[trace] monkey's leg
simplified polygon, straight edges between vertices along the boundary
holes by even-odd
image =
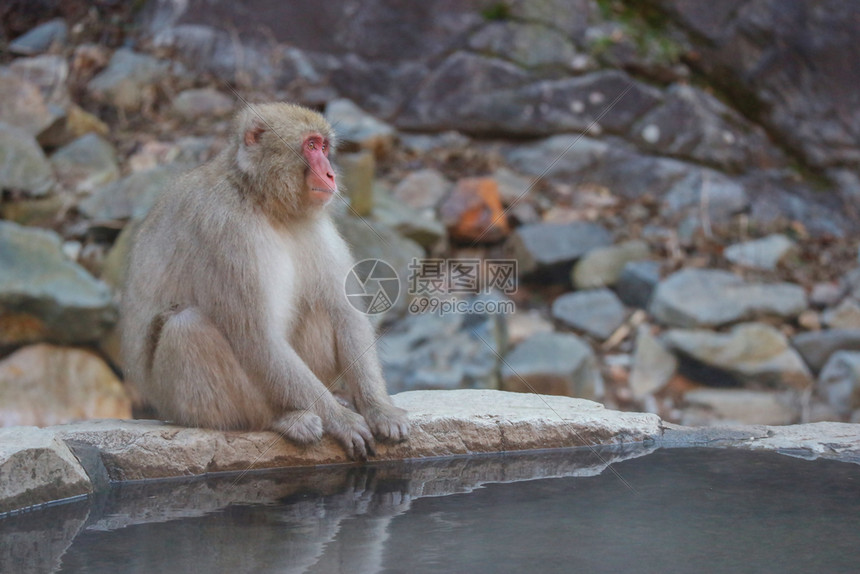
[[[169,312],[159,320],[164,320],[153,357],[152,377],[159,390],[160,401],[155,405],[162,415],[183,425],[223,429],[273,429],[295,442],[305,443],[318,441],[322,435],[322,421],[315,413],[292,411],[277,419],[264,394],[251,381],[240,365],[229,343],[212,322],[196,308],[187,308],[177,312]]]

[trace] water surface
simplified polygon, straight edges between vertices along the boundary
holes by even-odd
[[[395,573],[636,572],[818,573],[860,571],[860,465],[831,461],[808,461],[772,453],[711,449],[593,451],[578,450],[271,473],[114,486],[108,493],[89,502],[62,505],[0,520],[0,572],[174,573],[365,572]]]

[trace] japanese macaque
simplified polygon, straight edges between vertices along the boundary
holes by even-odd
[[[141,226],[132,249],[122,305],[122,349],[127,375],[161,416],[181,425],[220,429],[271,429],[298,443],[316,443],[327,432],[337,439],[354,459],[374,454],[375,440],[402,441],[408,436],[407,412],[394,406],[388,396],[374,345],[374,331],[367,317],[351,306],[344,293],[344,280],[354,261],[325,209],[338,192],[335,173],[327,157],[336,140],[331,127],[321,115],[296,105],[273,103],[248,106],[237,115],[231,142],[218,157],[186,174],[161,196]],[[343,398],[358,411],[345,407]]]

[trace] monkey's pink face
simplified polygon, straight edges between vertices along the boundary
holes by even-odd
[[[329,202],[337,191],[336,177],[328,158],[329,150],[329,141],[317,133],[312,133],[306,137],[303,143],[302,152],[308,166],[306,173],[306,184],[310,198],[314,204],[324,205]]]

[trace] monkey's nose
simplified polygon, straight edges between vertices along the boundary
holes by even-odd
[[[336,180],[335,179],[335,176],[333,172],[329,171],[326,172],[326,177],[332,181]]]

